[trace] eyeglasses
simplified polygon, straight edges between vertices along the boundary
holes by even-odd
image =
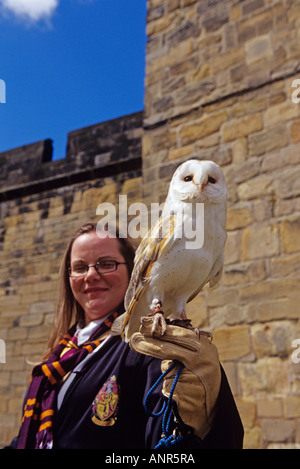
[[[113,260],[101,260],[103,261],[99,261],[94,265],[75,264],[70,266],[67,270],[68,273],[70,277],[74,277],[77,278],[85,276],[88,272],[91,267],[94,267],[98,274],[105,274],[110,273],[116,271],[119,265],[122,264],[128,264],[125,262],[120,262]]]

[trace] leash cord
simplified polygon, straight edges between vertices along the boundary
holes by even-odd
[[[167,403],[165,401],[161,409],[158,413],[153,413],[149,408],[149,400],[152,393],[169,372],[176,366],[176,363],[173,363],[158,379],[148,392],[144,401],[145,409],[148,415],[153,417],[157,417],[163,414],[162,425],[162,429],[163,435],[161,439],[155,447],[155,449],[162,447],[166,447],[167,448],[174,445],[179,441],[183,439],[182,435],[176,437],[170,432],[169,428],[171,420],[173,413],[172,404],[172,400],[175,388],[181,373],[184,367],[184,365],[180,363],[180,364],[173,382],[171,388]]]
[[[150,410],[148,405],[152,392],[157,388],[160,383],[169,372],[174,368],[176,364],[174,362],[157,380],[148,392],[144,401],[144,405],[147,415],[154,417],[156,417],[160,416],[163,412],[166,406],[166,402],[164,402],[162,408],[158,413],[154,413]]]

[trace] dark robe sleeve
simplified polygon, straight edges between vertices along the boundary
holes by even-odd
[[[221,365],[221,383],[220,390],[216,406],[216,413],[213,426],[207,436],[202,440],[196,436],[191,431],[187,431],[182,440],[172,447],[183,450],[190,449],[242,449],[244,432],[242,423],[225,373]],[[148,437],[151,442],[152,449],[160,438],[162,420],[158,418],[155,424],[152,420],[152,425],[147,426],[149,433]],[[154,409],[157,412],[161,407],[162,403],[161,398]]]
[[[221,366],[221,385],[217,403],[216,414],[213,427],[212,429],[203,441],[205,449],[242,449],[243,445],[244,430],[241,419],[236,406],[224,369]]]

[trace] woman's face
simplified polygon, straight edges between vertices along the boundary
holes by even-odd
[[[93,320],[99,319],[116,310],[119,305],[123,302],[129,279],[127,267],[125,264],[120,264],[114,272],[99,275],[94,267],[90,267],[87,273],[83,276],[78,278],[70,277],[70,284],[74,297],[84,310],[85,316],[85,325],[89,324]],[[120,251],[120,246],[117,238],[108,237],[99,238],[94,231],[79,236],[73,243],[70,260],[71,265],[77,264],[94,265],[100,260],[115,260],[119,262],[126,262]]]

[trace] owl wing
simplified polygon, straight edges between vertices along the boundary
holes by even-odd
[[[171,249],[175,239],[175,233],[176,215],[172,215],[165,217],[160,217],[154,226],[142,240],[136,252],[134,266],[126,293],[124,303],[126,312],[115,321],[112,330],[114,334],[121,330],[122,336],[126,327],[134,314],[135,308],[141,296],[145,291],[151,277],[151,270],[154,263],[167,252]]]
[[[193,300],[200,292],[207,283],[209,283],[209,287],[214,287],[219,281],[222,275],[223,270],[224,256],[223,251],[217,258],[213,265],[209,275],[206,279],[189,298],[188,297],[187,303]]]

